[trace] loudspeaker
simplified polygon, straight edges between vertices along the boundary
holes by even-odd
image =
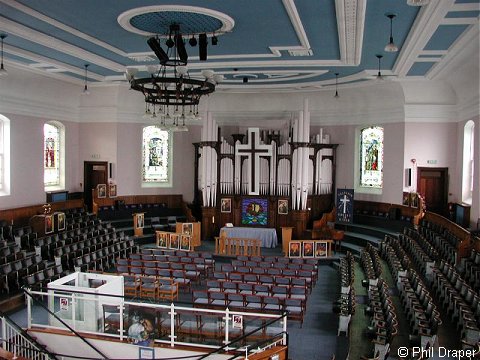
[[[412,179],[411,180],[412,174],[412,169],[410,168],[406,169],[405,170],[405,186],[410,188]]]
[[[109,163],[109,171],[108,178],[113,178],[113,164],[111,163]]]
[[[159,41],[154,37],[152,37],[147,40],[147,43],[160,61],[163,64],[169,60],[169,58],[167,54],[161,47]]]
[[[185,48],[182,36],[183,35],[179,34],[174,36],[174,40],[176,44],[177,50],[180,60],[186,63],[188,60],[188,55]]]
[[[199,34],[199,59],[203,61],[206,61],[207,59],[207,36],[204,32],[204,34]]]

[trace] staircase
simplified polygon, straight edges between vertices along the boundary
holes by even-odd
[[[40,360],[57,359],[54,354],[50,353],[47,349],[33,338],[24,330],[16,324],[9,318],[5,315],[0,317],[1,327],[1,334],[0,341],[1,339],[0,358],[11,359],[27,359]]]

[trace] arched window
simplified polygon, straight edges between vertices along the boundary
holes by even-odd
[[[44,124],[44,145],[43,154],[44,176],[44,185],[47,190],[62,189],[64,186],[64,151],[63,140],[64,128],[62,124],[55,122],[49,122]]]
[[[383,141],[384,137],[384,129],[381,127],[370,127],[364,128],[360,131],[360,187],[382,188],[383,184],[383,153],[384,145]]]
[[[464,127],[463,156],[463,165],[462,188],[462,201],[469,204],[472,204],[473,191],[474,169],[474,123],[472,120],[468,120]]]
[[[172,141],[170,132],[161,129],[155,126],[148,126],[143,128],[143,160],[142,179],[144,186],[148,186],[148,184],[155,186],[171,186],[172,176],[171,166],[172,160],[172,156],[171,145]]]
[[[0,196],[10,195],[10,123],[9,119],[4,116],[0,115]]]

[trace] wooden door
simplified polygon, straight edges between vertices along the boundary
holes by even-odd
[[[431,168],[419,167],[417,170],[417,192],[423,196],[425,200],[427,210],[448,217],[447,207],[448,197],[448,168]]]
[[[108,178],[108,162],[98,162],[84,161],[84,201],[87,206],[89,211],[92,211],[92,189],[96,188],[98,184],[107,184]]]

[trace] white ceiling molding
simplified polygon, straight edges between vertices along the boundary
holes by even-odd
[[[154,5],[152,6],[146,6],[132,9],[124,12],[117,17],[117,21],[121,27],[130,32],[144,36],[156,36],[168,38],[168,34],[152,33],[141,30],[131,25],[130,20],[135,16],[149,13],[173,11],[206,15],[215,18],[221,22],[222,22],[222,27],[214,33],[218,34],[232,31],[235,24],[233,18],[221,12],[206,8],[193,6],[175,5]],[[184,35],[193,35],[191,34],[181,33]],[[206,36],[213,36],[213,33],[209,34]]]
[[[83,59],[88,63],[93,64],[107,68],[113,71],[123,72],[125,68],[122,64],[117,63],[68,43],[51,36],[44,34],[0,16],[3,31],[30,41],[57,51],[60,51],[75,57]]]
[[[450,10],[455,0],[444,0],[436,2],[432,2],[427,6],[423,6],[420,10],[416,20],[413,25],[403,45],[392,72],[401,76],[406,76],[414,63],[418,60],[418,56],[423,50],[425,46],[437,29],[439,24]]]
[[[307,79],[315,77],[324,74],[328,72],[327,70],[317,71],[305,73],[301,75],[299,74],[292,76],[287,77],[285,76],[276,76],[268,78],[256,79],[251,77],[259,77],[255,74],[239,73],[237,77],[238,79],[233,80],[231,79],[224,79],[221,84],[234,84],[238,83],[238,84],[242,83],[244,75],[245,76],[249,77],[249,82],[256,83],[265,83],[266,86],[269,83],[276,83],[283,80],[294,81]],[[277,84],[283,86],[285,85]],[[295,85],[298,86],[298,84]]]
[[[8,60],[4,60],[6,67],[8,64],[8,68],[12,67],[13,68],[20,69],[25,72],[29,72],[47,77],[55,79],[61,81],[65,83],[74,84],[76,85],[83,84],[83,80],[76,79],[69,76],[66,76],[61,73],[57,73],[47,72],[45,67],[40,67],[42,68],[35,67],[17,62],[12,62]]]
[[[277,51],[286,50],[293,56],[302,54],[305,56],[312,56],[313,54],[308,38],[294,2],[294,0],[282,0],[283,4],[298,38],[301,46],[293,47],[270,47],[272,52]]]
[[[433,122],[440,123],[457,122],[457,105],[451,105],[433,104],[429,103],[427,104],[405,104],[405,122],[415,122],[431,123]]]
[[[356,66],[360,64],[363,44],[363,39],[365,23],[366,4],[366,0],[336,0],[335,4],[337,19],[338,36],[341,61],[346,65],[352,65]]]
[[[457,121],[464,121],[473,119],[479,116],[480,112],[480,104],[478,94],[473,94],[469,99],[461,101],[458,105],[458,109],[457,112],[458,116]]]
[[[447,54],[449,52],[446,50],[423,50],[419,52],[419,55],[427,55],[431,56],[440,55],[442,56]]]
[[[468,17],[464,18],[444,18],[439,25],[464,25],[477,24],[478,22],[478,18],[471,17]]]
[[[405,113],[399,108],[397,109],[389,109],[366,111],[358,111],[354,109],[318,112],[311,112],[311,125],[332,126],[352,125],[373,124],[404,123]]]
[[[53,67],[59,71],[66,71],[77,74],[84,77],[84,70],[74,66],[45,57],[41,56],[25,50],[15,47],[11,45],[4,44],[4,52],[16,56],[21,57],[28,60],[36,62],[35,64],[23,65],[27,68],[32,68],[43,69],[46,71]],[[76,79],[70,76],[66,77],[63,76],[59,78],[71,83],[83,84],[84,80],[82,79]],[[105,80],[103,76],[90,72],[88,77],[96,80],[101,81]]]
[[[314,60],[310,61],[312,66],[345,66],[358,65],[361,61],[361,55],[363,43],[363,38],[365,22],[366,0],[347,0],[344,6],[344,0],[336,0],[337,18],[341,56],[340,60]],[[297,52],[295,51],[307,52],[311,52],[310,44],[296,7],[293,0],[282,0],[284,6],[301,45],[302,46],[269,46],[270,54],[247,54],[225,55],[216,55],[209,56],[209,60],[218,60],[237,59],[282,57],[282,51]],[[289,66],[282,62],[275,65],[271,61],[263,62],[253,60],[250,66]],[[151,56],[151,52],[139,52],[135,53],[129,53],[127,57],[134,58]],[[228,63],[222,62],[228,67],[246,67],[245,62],[241,63]],[[198,56],[193,56],[189,58],[194,61],[199,61]],[[300,64],[296,60],[294,64]]]
[[[476,51],[478,57],[479,30],[479,26],[472,26],[470,28],[463,32],[456,42],[452,45],[447,54],[442,57],[442,61],[435,65],[427,74],[427,78],[434,80],[443,76],[450,71],[454,70],[458,63],[462,62],[465,57],[476,56],[472,53]],[[471,46],[476,44],[477,47],[473,46]]]
[[[82,32],[47,16],[20,3],[16,1],[12,0],[0,0],[3,3],[24,13],[31,16],[71,34],[78,37],[88,41],[107,50],[111,51],[122,56],[128,55],[123,51],[119,49]]]
[[[61,121],[67,121],[78,122],[78,114],[77,110],[78,109],[63,105],[61,101],[54,103],[49,103],[37,101],[30,99],[26,104],[25,99],[6,95],[2,95],[0,105],[0,113],[5,114],[9,113],[10,114],[35,117],[41,117],[45,119],[49,119]]]
[[[439,62],[443,59],[440,57],[419,57],[418,59],[417,57],[416,63],[425,62]]]
[[[451,11],[480,11],[480,3],[475,3],[471,2],[473,3],[455,3],[452,7]]]

